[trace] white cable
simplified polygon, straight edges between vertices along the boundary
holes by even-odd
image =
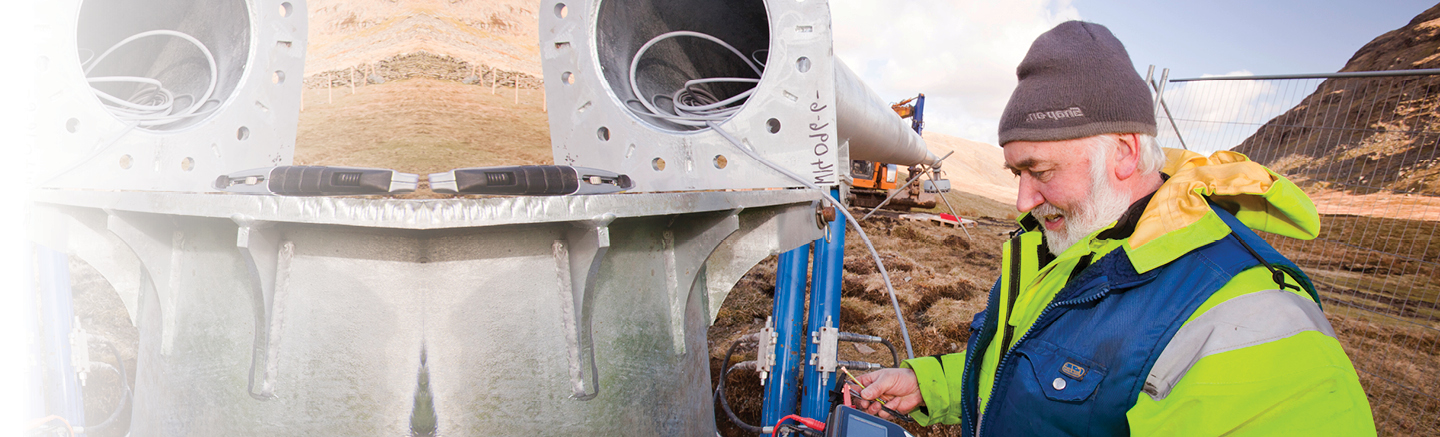
[[[214,110],[201,111],[202,107],[209,102],[218,84],[218,70],[215,57],[204,44],[192,36],[181,32],[169,30],[153,30],[135,34],[115,44],[101,54],[84,62],[87,81],[92,84],[101,83],[136,83],[142,85],[129,99],[122,99],[92,86],[94,93],[106,103],[106,107],[112,114],[125,121],[132,121],[143,127],[159,126],[206,114]],[[175,106],[176,96],[158,80],[146,77],[118,76],[88,77],[92,70],[119,48],[139,39],[152,36],[167,36],[181,38],[198,48],[205,56],[211,74],[207,89],[199,98],[193,98],[189,106],[177,112]]]
[[[819,191],[830,204],[847,219],[848,223],[856,230],[872,257],[883,279],[898,321],[906,349],[908,358],[913,359],[914,355],[906,324],[888,273],[879,255],[865,232],[858,222],[838,200],[831,196],[828,191],[821,188],[790,171],[760,156],[752,150],[744,145],[713,122],[707,122],[708,126],[741,151],[753,159],[782,174],[793,179],[807,188]]]
[[[727,99],[719,99],[709,92],[693,86],[708,83],[759,83],[759,78],[742,78],[726,77],[704,78],[687,81],[682,87],[670,96],[657,95],[652,98],[646,98],[641,93],[636,76],[639,64],[645,53],[656,44],[667,39],[677,37],[692,37],[699,38],[718,44],[737,56],[758,76],[762,75],[763,69],[735,47],[711,35],[692,31],[673,31],[656,36],[641,46],[632,59],[629,71],[629,84],[635,99],[627,100],[627,104],[632,101],[637,102],[644,106],[645,112],[636,112],[642,115],[684,126],[705,128],[707,122],[725,120],[741,108],[737,104],[743,103],[754,92],[754,87]],[[669,98],[672,102],[671,112],[662,111],[659,106],[653,103],[653,98]]]

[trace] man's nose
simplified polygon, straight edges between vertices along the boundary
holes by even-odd
[[[1019,182],[1016,203],[1017,210],[1021,213],[1025,213],[1036,207],[1044,202],[1043,196],[1039,193],[1034,180],[1026,175],[1022,175]]]

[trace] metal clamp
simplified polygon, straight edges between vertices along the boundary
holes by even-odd
[[[774,366],[776,361],[776,356],[774,350],[778,343],[778,334],[775,329],[774,324],[773,317],[767,317],[766,323],[766,327],[758,333],[759,339],[757,347],[757,369],[762,387],[768,379],[769,373]]]
[[[814,364],[819,372],[835,372],[838,366],[837,362],[838,356],[838,344],[839,330],[833,326],[832,320],[827,315],[825,326],[818,331],[818,338],[814,341],[818,345],[817,352],[818,357]]]

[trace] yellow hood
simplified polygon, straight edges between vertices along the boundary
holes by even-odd
[[[1320,229],[1319,216],[1313,203],[1301,189],[1288,180],[1239,153],[1224,151],[1216,152],[1208,158],[1193,152],[1166,148],[1167,164],[1163,171],[1171,176],[1158,190],[1140,217],[1126,247],[1138,271],[1143,272],[1166,263],[1189,251],[1222,238],[1229,233],[1229,229],[1211,210],[1207,203],[1207,198],[1234,214],[1241,222],[1253,229],[1306,240],[1316,238]]]

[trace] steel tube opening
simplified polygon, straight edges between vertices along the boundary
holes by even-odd
[[[114,116],[143,130],[155,132],[174,131],[197,125],[212,115],[235,94],[250,57],[251,33],[250,11],[244,0],[116,0],[112,1],[86,1],[81,6],[77,24],[76,52],[88,84],[101,104]]]
[[[670,131],[688,131],[705,129],[708,121],[718,123],[728,119],[743,106],[762,76],[770,42],[769,23],[764,0],[719,2],[704,0],[679,1],[627,0],[607,0],[600,3],[596,25],[596,54],[609,91],[632,114],[652,127]]]

